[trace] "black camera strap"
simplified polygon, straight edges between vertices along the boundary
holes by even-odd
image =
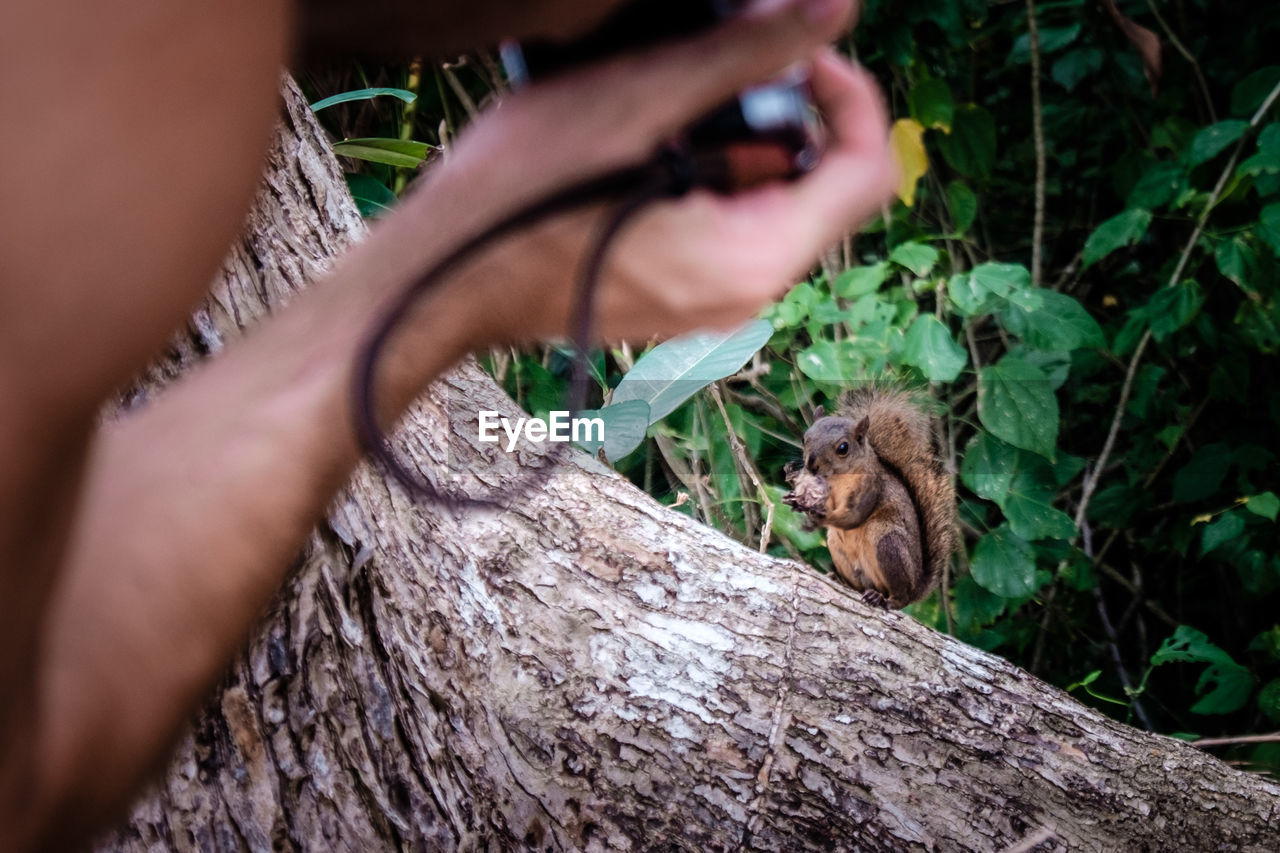
[[[358,439],[368,454],[414,497],[457,508],[472,507],[505,508],[543,480],[546,468],[564,460],[568,449],[558,445],[545,462],[503,486],[503,499],[456,497],[440,491],[426,480],[408,469],[397,457],[387,435],[377,421],[374,389],[376,368],[388,341],[421,297],[440,286],[470,258],[496,240],[548,218],[595,202],[617,201],[593,239],[580,267],[570,322],[574,356],[569,389],[569,409],[576,414],[584,408],[589,387],[589,349],[592,342],[593,308],[603,266],[610,248],[629,222],[653,202],[681,197],[698,183],[698,163],[692,153],[669,145],[646,164],[618,169],[571,184],[515,211],[459,245],[413,281],[374,326],[357,357],[352,388],[352,410]]]

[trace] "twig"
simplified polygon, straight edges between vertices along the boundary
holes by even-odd
[[[467,65],[464,57],[453,63],[442,63],[440,67],[447,82],[470,119],[474,119],[479,113],[474,101],[462,85],[452,69]]]
[[[1211,122],[1217,122],[1217,116],[1206,80],[1198,62],[1195,58],[1179,39],[1172,29],[1163,18],[1153,0],[1147,0],[1147,4],[1150,10],[1172,45],[1190,64],[1202,93],[1209,116]]]
[[[1036,168],[1031,273],[1032,287],[1039,287],[1041,280],[1046,182],[1046,162],[1040,84],[1040,47],[1034,0],[1026,0],[1030,54],[1034,144],[1036,156]]]
[[[1274,732],[1269,734],[1216,738],[1204,738],[1190,741],[1191,745],[1201,747],[1280,742],[1280,732]]]
[[[716,383],[710,386],[711,395],[715,402],[723,419],[731,448],[740,467],[748,476],[755,488],[759,499],[766,507],[766,517],[761,529],[759,549],[761,553],[767,552],[775,508],[763,485],[758,472],[734,430],[721,394],[720,383]]]
[[[667,436],[658,433],[653,437],[661,455],[668,468],[685,487],[697,500],[704,520],[709,521],[713,517],[699,475],[681,459],[671,439]]]

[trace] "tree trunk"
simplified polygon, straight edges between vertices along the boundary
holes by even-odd
[[[127,823],[99,841],[102,849],[264,850],[729,848],[904,850],[1280,850],[1280,785],[1239,771],[1171,738],[1148,735],[1108,719],[1006,662],[927,629],[902,614],[878,612],[805,566],[764,556],[661,506],[581,453],[549,473],[545,487],[509,512],[462,512],[417,504],[375,470],[359,469],[309,542],[295,572],[158,782],[135,806]],[[286,83],[284,119],[255,210],[210,299],[134,397],[171,379],[287,299],[363,229],[318,127],[292,83]],[[498,388],[468,363],[440,381],[406,419],[398,451],[449,490],[471,494],[501,491],[518,460],[474,441],[478,409],[515,410]]]

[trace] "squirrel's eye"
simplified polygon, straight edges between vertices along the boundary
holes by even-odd
[[[843,441],[837,446],[836,451],[839,456],[846,456],[849,451],[849,445],[847,441]]]

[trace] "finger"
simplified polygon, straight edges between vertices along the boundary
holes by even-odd
[[[790,187],[790,202],[806,228],[812,250],[819,253],[833,240],[869,219],[891,198],[899,180],[899,167],[889,144],[889,115],[875,78],[863,69],[851,65],[832,52],[824,51],[814,59],[812,84],[815,99],[826,117],[829,134],[828,146],[817,168]]]

